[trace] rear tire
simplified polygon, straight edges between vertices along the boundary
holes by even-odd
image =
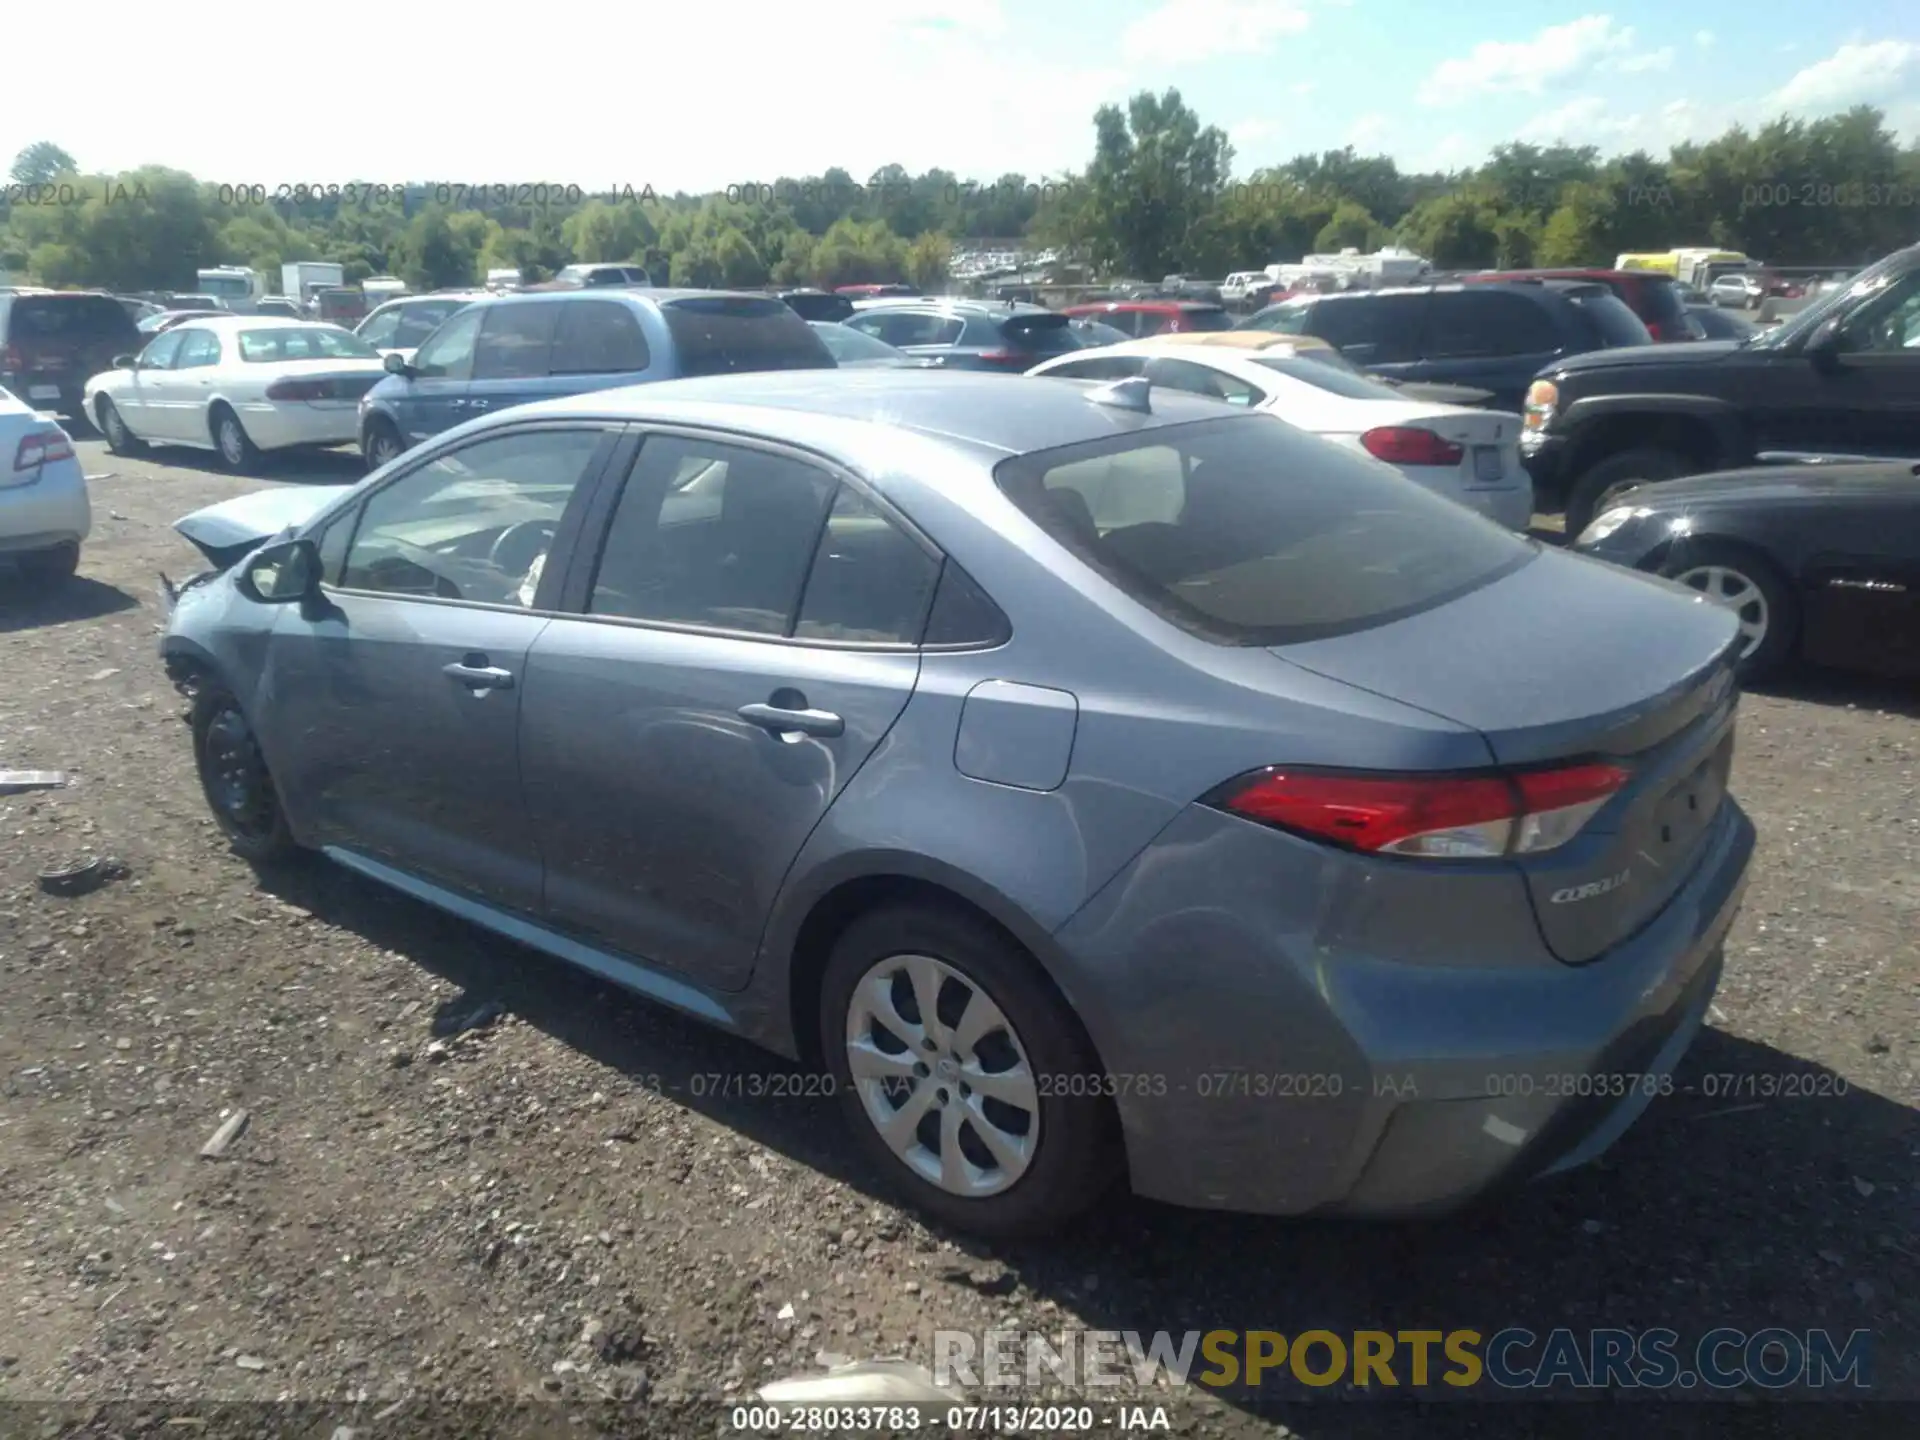
[[[1585,471],[1571,488],[1565,509],[1565,533],[1570,544],[1607,506],[1604,502],[1637,485],[1672,479],[1688,473],[1690,464],[1677,453],[1660,448],[1646,447],[1622,452],[1602,460]]]
[[[211,435],[223,466],[230,471],[240,473],[256,468],[261,459],[261,453],[247,435],[238,415],[226,404],[218,404],[212,411],[209,418]]]
[[[1790,585],[1764,556],[1738,546],[1708,542],[1687,546],[1663,565],[1661,573],[1704,594],[1710,600],[1731,609],[1742,622],[1745,648],[1735,662],[1735,673],[1744,685],[1780,672],[1796,651],[1800,618],[1798,605]]]
[[[1122,1157],[1114,1111],[1102,1092],[1100,1063],[1075,1016],[1045,982],[1032,957],[993,926],[958,908],[912,904],[878,909],[855,920],[835,943],[823,980],[819,1031],[842,1109],[861,1149],[916,1206],[961,1230],[994,1238],[1040,1235],[1055,1230],[1090,1207],[1120,1174]],[[879,1128],[883,1118],[911,1107],[924,1114],[922,1123],[888,1141]],[[921,1022],[923,994],[935,998],[933,1026]],[[969,1036],[967,1023],[984,1014],[992,1023]],[[853,1075],[854,1049],[860,1050],[862,1076]],[[991,1075],[994,1093],[979,1087]]]
[[[80,544],[76,540],[54,546],[24,553],[15,558],[22,577],[32,585],[50,587],[64,583],[73,578],[77,571],[80,554]]]
[[[252,864],[262,866],[285,861],[298,853],[272,778],[251,727],[236,698],[222,685],[209,679],[195,691],[190,717],[195,763],[204,796],[216,822],[235,852]]]
[[[110,451],[117,455],[130,455],[145,449],[145,443],[133,436],[110,398],[102,397],[97,401],[97,423]]]

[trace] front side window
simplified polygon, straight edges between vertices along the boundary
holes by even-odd
[[[208,367],[218,364],[221,356],[221,345],[219,337],[213,332],[205,329],[184,329],[179,332],[182,337],[181,349],[176,353],[173,369],[180,370]]]
[[[788,457],[702,439],[656,436],[645,443],[617,504],[602,551],[588,607],[593,614],[775,636],[790,635],[838,481],[815,466]]]
[[[138,356],[138,367],[147,370],[165,370],[173,366],[185,334],[178,330],[171,330],[161,334],[148,343]]]
[[[417,378],[466,380],[471,377],[476,343],[484,313],[482,309],[476,308],[457,315],[440,327],[416,353],[414,366]]]
[[[1536,552],[1532,544],[1360,454],[1336,448],[1263,413],[1231,416],[1015,457],[998,466],[995,479],[1014,504],[1071,553],[1151,611],[1203,638],[1230,645],[1276,645],[1316,639],[1379,625],[1444,603],[1527,563]]]
[[[1900,283],[1893,285],[1849,318],[1841,332],[1841,350],[1848,353],[1916,353],[1920,348],[1920,272],[1915,272]]]
[[[1356,364],[1367,365],[1410,362],[1418,358],[1422,318],[1429,299],[1425,293],[1328,297],[1308,306],[1312,316],[1305,330],[1347,354]]]
[[[1429,305],[1424,353],[1430,359],[1484,358],[1550,352],[1559,348],[1559,333],[1543,308],[1516,294],[1476,288],[1434,293]]]
[[[560,305],[552,302],[494,305],[486,311],[473,363],[473,380],[519,379],[543,377],[549,373],[554,333]]]
[[[363,322],[356,332],[365,343],[378,348],[395,347],[398,343],[395,337],[398,333],[402,312],[399,307],[380,311]]]
[[[448,318],[466,307],[468,301],[445,301],[441,302],[425,302],[398,307],[395,313],[398,319],[394,340],[372,342],[399,348],[417,348]]]
[[[566,508],[603,438],[600,428],[530,430],[480,440],[438,457],[394,480],[367,498],[338,582],[344,588],[389,594],[530,607],[542,577],[546,555]]]

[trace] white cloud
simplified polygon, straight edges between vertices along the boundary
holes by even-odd
[[[1237,151],[1268,139],[1279,133],[1280,127],[1273,122],[1259,119],[1246,119],[1227,126],[1229,139]]]
[[[1677,56],[1676,48],[1669,46],[1657,50],[1624,57],[1617,62],[1615,68],[1623,72],[1634,73],[1670,69]]]
[[[1713,138],[1727,127],[1730,117],[1717,107],[1708,110],[1684,99],[1674,100],[1654,111],[1624,112],[1599,97],[1586,94],[1533,117],[1519,128],[1521,138],[1534,144],[1598,145],[1603,151],[1616,152],[1644,148],[1661,155],[1674,145]]]
[[[1702,48],[1709,48],[1714,45],[1716,38],[1713,31],[1704,29],[1696,32],[1694,38],[1696,45]]]
[[[1186,64],[1227,55],[1257,54],[1269,50],[1277,39],[1303,31],[1311,24],[1307,11],[1295,0],[1165,0],[1158,8],[1130,23],[1121,34],[1121,56],[1130,63]]]
[[[1416,154],[1403,168],[1419,173],[1451,172],[1475,165],[1485,160],[1488,146],[1474,142],[1466,133],[1456,131],[1444,135]]]
[[[1377,112],[1363,115],[1352,124],[1346,135],[1346,143],[1363,152],[1376,150],[1380,142],[1394,127],[1391,117]]]
[[[1920,43],[1885,39],[1878,42],[1843,44],[1834,54],[1797,72],[1771,98],[1779,109],[1806,112],[1832,112],[1857,104],[1904,99],[1920,86]]]
[[[1289,86],[1289,94],[1298,99],[1304,99],[1315,93],[1317,86],[1315,82],[1309,80],[1297,82]]]
[[[1632,27],[1617,27],[1610,15],[1600,14],[1545,28],[1528,41],[1488,41],[1477,44],[1468,55],[1442,61],[1421,85],[1417,98],[1426,105],[1454,104],[1480,94],[1514,91],[1539,95],[1551,84],[1573,79],[1596,68],[1604,60],[1632,55],[1634,39]]]

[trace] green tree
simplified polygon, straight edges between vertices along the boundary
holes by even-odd
[[[457,229],[447,211],[436,203],[416,216],[396,243],[394,252],[399,274],[415,289],[425,290],[472,285],[476,280],[476,261],[484,240],[476,244],[470,226],[464,225]],[[481,219],[476,212],[463,212]]]
[[[1537,263],[1547,266],[1577,266],[1611,262],[1617,252],[1608,252],[1609,234],[1613,221],[1614,196],[1611,187],[1593,183],[1574,183],[1563,190],[1561,201],[1544,224],[1536,254]]]
[[[1442,269],[1489,269],[1498,262],[1499,236],[1496,230],[1497,216],[1487,196],[1468,192],[1460,192],[1419,203],[1407,216],[1399,229],[1402,242]]]
[[[51,141],[39,141],[27,146],[16,155],[10,171],[11,180],[22,185],[43,185],[62,176],[76,173],[78,168],[73,156]]]
[[[947,281],[951,259],[951,244],[945,235],[934,233],[925,233],[916,238],[907,249],[904,262],[908,281],[925,292],[935,291]]]
[[[1336,253],[1348,246],[1364,252],[1376,250],[1391,238],[1391,232],[1377,222],[1363,206],[1350,198],[1337,202],[1327,221],[1316,234],[1313,242],[1315,253]]]
[[[1202,125],[1176,89],[1157,96],[1145,91],[1133,96],[1124,112],[1116,105],[1102,106],[1095,114],[1096,150],[1086,178],[1092,212],[1091,243],[1096,261],[1115,264],[1134,275],[1155,279],[1179,266],[1227,184],[1233,151],[1222,129]]]

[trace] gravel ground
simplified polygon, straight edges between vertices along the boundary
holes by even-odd
[[[1368,1227],[1185,1213],[1117,1196],[1073,1235],[1044,1245],[989,1246],[922,1226],[859,1166],[827,1101],[695,1094],[701,1076],[782,1071],[770,1058],[319,862],[264,881],[228,853],[202,807],[177,698],[156,663],[155,575],[201,568],[169,522],[191,509],[256,487],[183,452],[130,462],[83,442],[97,519],[78,582],[50,598],[0,591],[0,765],[72,771],[71,787],[0,800],[0,1313],[0,1399],[57,1401],[291,1399],[388,1405],[423,1395],[644,1403],[649,1433],[716,1432],[690,1405],[841,1357],[930,1356],[932,1328],[1064,1329],[1631,1327],[1872,1330],[1874,1389],[1920,1399],[1920,958],[1920,708],[1912,691],[1833,677],[1746,699],[1734,787],[1760,827],[1761,846],[1716,1009],[1680,1080],[1602,1164],[1442,1222]],[[1295,1435],[1435,1434],[1410,1408],[1319,1404],[1284,1414]],[[38,872],[84,851],[118,857],[126,875],[79,899],[41,894]],[[1192,1434],[1276,1434],[1245,1402],[1213,1410],[1182,1396],[1174,1422]],[[340,483],[359,473],[346,454],[274,471],[277,481]],[[1620,1435],[1617,1407],[1561,1407],[1580,1434]],[[1546,1433],[1514,1411],[1456,1405],[1498,1435]],[[199,1156],[209,1134],[240,1109],[249,1121],[223,1159]],[[458,1030],[487,1001],[505,1013]]]

